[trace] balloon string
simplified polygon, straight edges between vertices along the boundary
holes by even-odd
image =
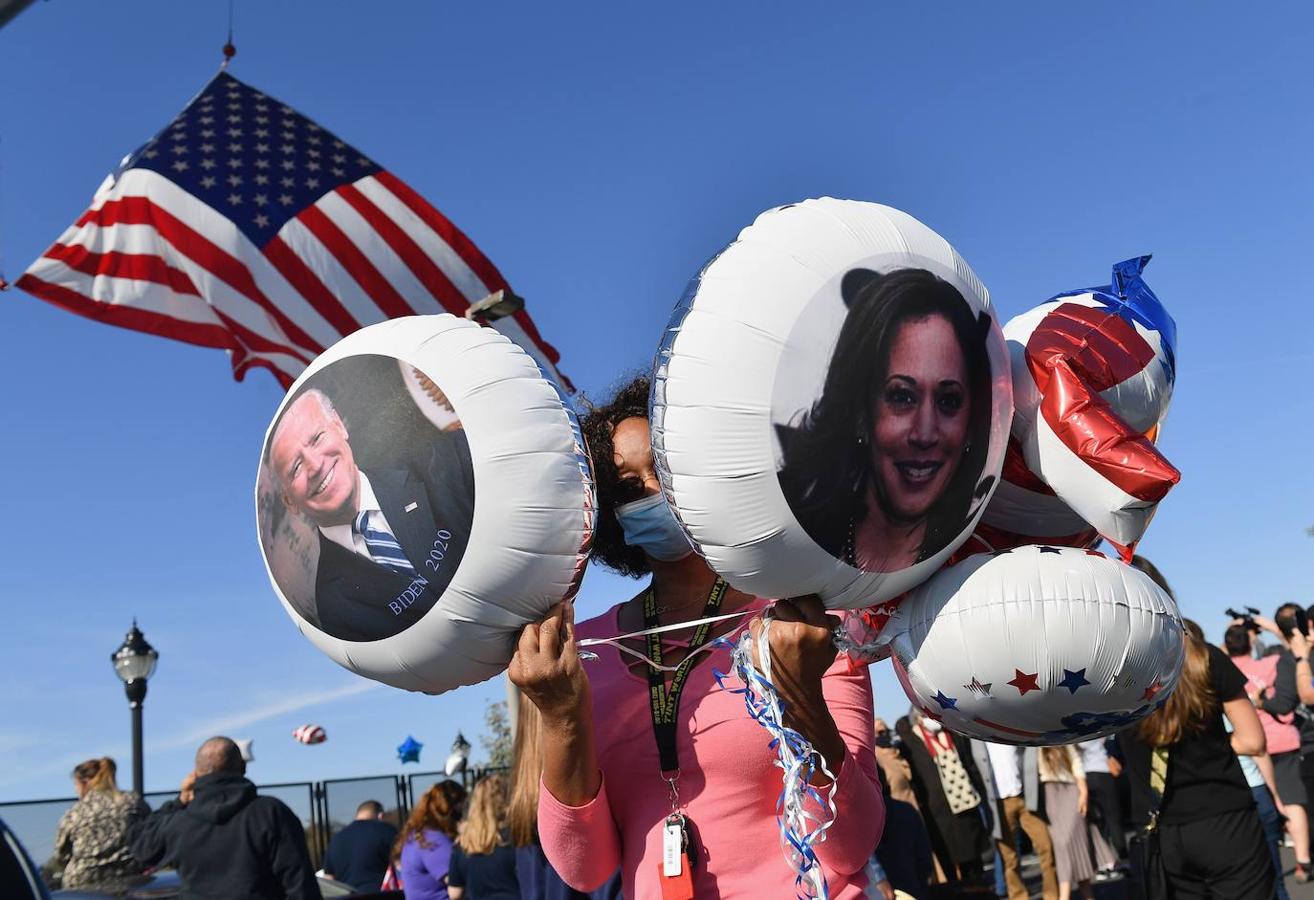
[[[707,623],[713,623],[743,617],[760,611],[758,610],[748,610],[718,615],[690,621],[669,624],[607,638],[589,638],[578,641],[577,646],[583,647],[646,636],[695,627]]]
[[[608,638],[587,638],[577,642],[577,647],[582,648],[601,645],[609,645],[620,651],[643,661],[655,670],[674,673],[680,665],[671,666],[663,665],[652,662],[646,655],[623,645],[620,641],[695,627],[702,625],[740,618],[760,612],[760,610],[747,610],[738,612],[718,615],[685,622],[670,624]],[[583,649],[580,653],[580,658],[585,661],[591,661],[599,658],[597,654]],[[708,643],[688,654],[686,660],[696,654],[713,648],[716,644]]]

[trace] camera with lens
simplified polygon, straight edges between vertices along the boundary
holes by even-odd
[[[1255,622],[1254,617],[1260,614],[1260,610],[1252,607],[1245,607],[1245,613],[1232,608],[1225,609],[1225,614],[1234,619],[1241,620],[1242,624],[1252,633],[1259,633],[1261,629]]]

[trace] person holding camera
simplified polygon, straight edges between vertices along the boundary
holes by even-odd
[[[1284,644],[1284,655],[1290,656],[1299,706],[1293,707],[1300,737],[1299,760],[1299,773],[1306,798],[1314,798],[1314,710],[1309,709],[1314,703],[1314,669],[1311,664],[1310,618],[1306,610],[1292,602],[1279,607],[1275,615],[1273,624]],[[1313,877],[1307,865],[1303,871],[1307,882]],[[1255,622],[1266,630],[1271,630],[1266,623],[1257,617]],[[1297,870],[1297,880],[1301,880],[1301,869]],[[1298,849],[1309,850],[1298,843]],[[1283,790],[1280,778],[1279,793]],[[1279,678],[1281,674],[1281,659],[1279,665]],[[1288,802],[1283,795],[1284,804]]]
[[[1224,648],[1235,665],[1247,677],[1246,692],[1259,713],[1272,763],[1278,801],[1282,806],[1295,849],[1296,863],[1294,878],[1300,884],[1311,880],[1309,829],[1306,798],[1314,781],[1314,757],[1303,765],[1310,768],[1310,776],[1303,775],[1302,756],[1314,753],[1314,724],[1301,713],[1300,682],[1311,683],[1308,656],[1308,620],[1301,606],[1289,602],[1279,607],[1271,620],[1259,615],[1244,618],[1234,623],[1225,633]],[[1273,634],[1279,641],[1279,653],[1255,659],[1252,654],[1251,633],[1263,630]],[[1314,689],[1312,685],[1309,698],[1314,701]]]

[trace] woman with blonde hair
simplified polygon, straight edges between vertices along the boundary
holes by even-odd
[[[521,893],[516,871],[516,857],[508,825],[508,802],[507,779],[499,773],[481,778],[472,791],[466,817],[461,825],[452,856],[447,889],[452,900],[460,900],[468,892],[471,900],[519,900]]]
[[[113,890],[129,886],[141,876],[143,869],[129,849],[128,830],[150,812],[138,795],[119,790],[116,781],[116,764],[110,757],[84,761],[73,769],[72,775],[78,800],[61,818],[57,830],[52,870],[62,871],[61,886],[66,889],[80,888]]]
[[[1220,649],[1204,642],[1195,623],[1186,622],[1184,665],[1173,693],[1143,720],[1118,734],[1118,742],[1131,785],[1133,820],[1142,830],[1132,854],[1133,870],[1139,870],[1148,897],[1216,897],[1231,900],[1272,900],[1275,894],[1275,875],[1252,794],[1236,756],[1265,753],[1264,731],[1245,691],[1245,677]],[[1164,588],[1168,587],[1153,566],[1139,565]],[[1224,713],[1235,728],[1229,737],[1223,722]],[[1147,698],[1155,697],[1153,684],[1146,690]]]
[[[422,797],[410,814],[399,834],[393,852],[394,862],[400,873],[406,900],[449,900],[447,881],[451,856],[466,793],[462,786],[452,781],[444,781],[433,785]]]
[[[544,762],[541,743],[542,717],[534,703],[522,701],[518,705],[513,755],[508,822],[512,842],[515,846],[517,875],[523,897],[538,900],[610,900],[622,896],[619,870],[600,888],[586,894],[567,885],[547,860],[538,836],[537,815]]]

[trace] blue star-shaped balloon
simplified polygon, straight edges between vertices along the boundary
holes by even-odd
[[[1086,668],[1075,671],[1065,669],[1064,668],[1065,678],[1058,682],[1057,685],[1067,688],[1071,694],[1075,694],[1081,687],[1089,685],[1091,683],[1085,678]]]
[[[398,757],[402,763],[414,762],[418,763],[420,752],[423,746],[421,742],[416,741],[413,737],[409,735],[397,748]]]

